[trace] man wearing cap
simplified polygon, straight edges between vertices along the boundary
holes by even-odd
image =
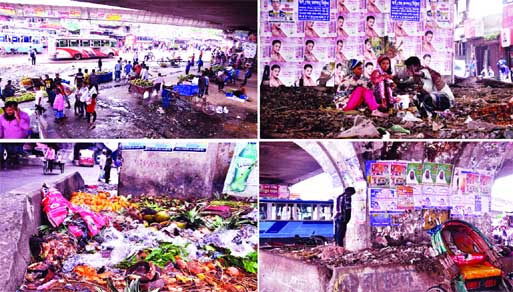
[[[336,210],[334,218],[335,233],[334,238],[335,236],[335,241],[337,246],[343,246],[348,222],[350,221],[351,217],[351,198],[355,193],[354,187],[347,187],[343,193],[337,197],[336,202]]]
[[[29,134],[30,124],[30,118],[28,114],[20,110],[16,101],[6,101],[4,108],[4,114],[0,116],[0,138],[7,139],[20,139],[27,138]]]

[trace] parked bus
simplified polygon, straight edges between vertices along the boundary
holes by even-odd
[[[72,58],[78,60],[85,58],[108,58],[120,55],[117,46],[117,42],[109,38],[101,38],[89,36],[90,37],[76,36],[71,36],[67,37],[57,37],[49,41],[48,48],[48,54],[51,59],[70,59]]]
[[[34,48],[40,54],[43,50],[43,44],[40,36],[36,34],[32,34],[27,32],[17,31],[2,31],[0,34],[0,49],[5,53],[28,53],[31,48]]]
[[[333,201],[295,200],[273,199],[259,199],[259,211],[260,215],[259,230],[261,241],[286,241],[297,237],[306,238],[314,236],[320,236],[329,239],[333,238],[334,233],[333,228]]]

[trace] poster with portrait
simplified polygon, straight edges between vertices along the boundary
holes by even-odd
[[[422,182],[423,167],[422,163],[412,162],[411,162],[407,164],[407,169],[406,184],[409,185],[420,185]]]
[[[423,164],[422,179],[422,183],[425,184],[434,184],[435,180],[435,177],[437,173],[437,164],[435,163],[425,163]]]
[[[390,182],[391,187],[398,186],[402,186],[406,185],[407,162],[391,162],[391,184]]]
[[[352,36],[360,36],[365,34],[359,29],[361,24],[360,13],[353,13],[355,14],[343,15],[337,15],[333,19],[331,25],[332,25],[332,29],[335,33],[337,38],[341,39],[345,39]]]
[[[304,36],[304,27],[303,23],[298,22],[290,23],[270,23],[268,22],[260,28],[262,32],[261,33],[261,37],[267,37],[269,36],[283,38],[287,38],[287,40],[291,40],[291,38],[300,37]]]
[[[264,63],[264,65],[269,65],[271,70],[270,75],[271,73],[271,79],[274,78],[274,74],[277,74],[280,82],[285,86],[294,86],[294,84],[299,77],[303,70],[299,66],[300,63],[281,63],[272,62],[268,63]]]
[[[297,18],[297,0],[265,0],[261,2],[263,6],[261,11],[265,13],[264,19],[270,22],[294,22]]]
[[[377,161],[375,162],[370,164],[370,168],[368,178],[369,176],[369,183],[371,186],[382,187],[386,187],[390,186],[390,172],[391,162]]]
[[[494,177],[490,172],[486,173],[482,173],[480,176],[480,195],[485,196],[491,196],[492,189],[493,185]]]
[[[298,38],[293,39],[270,37],[263,38],[262,47],[263,45],[261,58],[265,61],[270,62],[284,63],[285,62],[303,62],[303,46],[302,39]]]
[[[398,209],[403,210],[413,210],[415,206],[414,203],[413,187],[409,186],[397,186],[396,188],[397,204]]]
[[[360,26],[359,33],[369,38],[383,37],[385,34],[386,23],[384,14],[378,14],[360,13],[359,15],[360,22]]]
[[[332,0],[332,3],[331,7],[332,11],[336,11],[337,14],[341,14],[344,15],[357,12],[363,11],[365,8],[365,2],[360,0]]]
[[[426,6],[424,10],[424,15],[425,27],[431,29],[452,29],[451,20],[451,10],[452,12],[451,5],[454,3],[449,3],[449,1],[430,0],[426,0]]]
[[[335,47],[335,52],[340,49],[340,46],[342,46],[342,50],[343,54],[336,54],[335,56],[335,60],[337,63],[340,62],[344,62],[344,57],[346,58],[345,62],[350,59],[355,58],[357,57],[355,56],[362,56],[361,51],[360,38],[358,37],[350,37],[344,40],[339,40],[343,42],[341,44],[338,39],[337,39]]]
[[[376,227],[382,227],[391,226],[391,217],[389,213],[383,212],[371,212],[370,215],[370,225]]]
[[[374,14],[387,13],[390,11],[390,6],[388,3],[391,1],[383,0],[365,0],[366,5],[365,6],[365,11],[368,13]]]
[[[369,188],[370,206],[370,211],[376,212],[391,211],[401,211],[398,209],[396,193],[395,189],[383,188]]]
[[[415,208],[418,209],[422,208],[425,198],[423,197],[422,186],[423,185],[411,185],[413,193],[414,203]]]
[[[449,164],[437,164],[436,169],[435,185],[449,186],[451,183],[453,167],[453,165]]]
[[[303,37],[307,39],[323,38],[330,37],[336,37],[336,31],[334,26],[330,22],[324,21],[302,21],[303,27]]]
[[[422,22],[418,22],[406,21],[399,20],[395,21],[390,19],[387,22],[387,36],[400,37],[402,38],[407,37],[416,37],[412,39],[410,39],[417,43],[418,37],[422,36],[423,24]]]
[[[322,38],[318,39],[312,38],[301,38],[302,44],[302,53],[303,57],[300,61],[313,63],[320,62],[324,62],[327,60],[331,60],[335,59],[335,56],[333,48],[333,43],[335,42],[334,38]]]

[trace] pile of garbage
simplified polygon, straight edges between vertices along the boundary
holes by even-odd
[[[57,190],[43,188],[43,209],[50,224],[41,226],[37,235],[30,239],[32,262],[28,267],[21,291],[141,291],[257,291],[257,246],[258,240],[256,203],[252,202],[236,201],[208,201],[188,202],[163,196],[146,196],[132,197],[116,196],[102,190],[88,189],[72,194],[69,201]]]
[[[430,245],[418,244],[411,244],[406,246],[388,247],[378,249],[372,248],[354,252],[347,251],[342,247],[331,245],[322,245],[314,247],[295,245],[286,246],[270,249],[271,252],[285,256],[290,257],[312,264],[323,265],[331,268],[353,266],[371,266],[394,265],[413,265],[418,272],[442,273],[443,269],[442,265],[435,256],[434,251]]]
[[[502,82],[491,80],[478,80],[474,78],[468,78],[451,85],[455,98],[456,105],[449,110],[437,112],[431,117],[424,119],[420,119],[415,107],[404,109],[390,109],[388,118],[373,117],[370,110],[365,106],[355,111],[343,112],[337,109],[332,101],[335,94],[334,88],[308,87],[284,87],[276,88],[262,87],[261,94],[261,110],[262,138],[312,138],[316,139],[331,138],[399,138],[426,139],[452,139],[456,138],[479,139],[485,138],[494,139],[513,138],[513,85]]]

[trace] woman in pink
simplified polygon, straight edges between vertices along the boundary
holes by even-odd
[[[387,117],[388,114],[383,113],[378,110],[379,105],[377,103],[372,90],[369,87],[369,80],[363,76],[363,63],[355,59],[351,59],[349,62],[349,66],[352,72],[348,77],[347,76],[339,87],[338,91],[349,98],[346,105],[343,107],[343,111],[349,111],[356,110],[361,104],[365,102],[371,111],[373,116],[382,117]]]
[[[58,88],[55,89],[55,90],[57,94],[56,95],[53,105],[54,112],[56,121],[59,121],[63,119],[64,117],[64,109],[65,105],[64,98],[60,89]]]
[[[378,63],[377,69],[372,72],[370,79],[374,86],[374,94],[376,99],[380,104],[380,109],[388,111],[388,110],[396,100],[391,89],[395,88],[395,84],[393,81],[390,58],[385,55],[381,55],[378,59],[377,63]]]

